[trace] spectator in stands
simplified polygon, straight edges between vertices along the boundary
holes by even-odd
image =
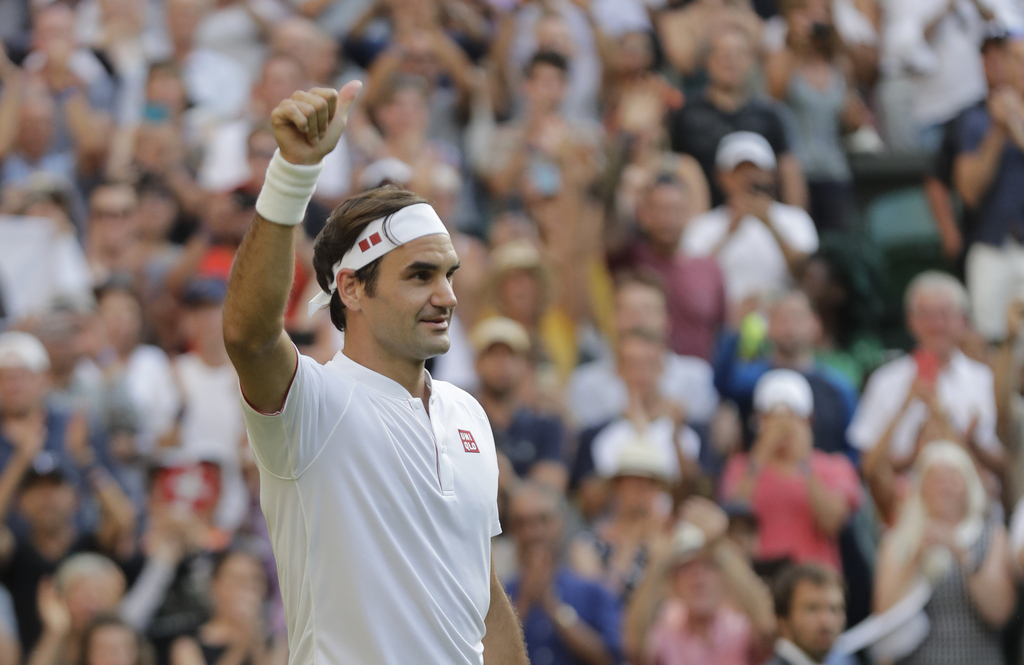
[[[713,256],[690,257],[681,252],[681,241],[691,213],[689,192],[686,185],[670,171],[656,177],[641,191],[636,211],[638,229],[642,234],[609,260],[613,271],[628,270],[634,272],[649,271],[660,277],[664,286],[670,326],[668,339],[671,349],[677,354],[711,360],[716,336],[726,317],[725,283],[717,262]]]
[[[649,564],[658,538],[662,536],[670,517],[665,500],[671,477],[671,467],[664,455],[647,440],[635,438],[619,448],[614,468],[607,477],[609,513],[598,519],[592,527],[577,537],[570,551],[572,568],[583,576],[598,579],[622,601],[627,601],[640,583]]]
[[[88,207],[86,254],[96,286],[103,284],[115,273],[137,273],[141,268],[141,238],[137,197],[132,185],[125,183],[104,183],[95,188],[89,198]]]
[[[774,601],[779,637],[775,644],[775,657],[764,665],[806,665],[812,663],[824,663],[846,622],[846,609],[843,580],[834,570],[815,564],[804,564],[784,570],[775,584]]]
[[[866,481],[883,516],[894,519],[901,490],[897,478],[913,464],[921,445],[937,437],[959,441],[968,447],[983,466],[1000,473],[1003,465],[1003,447],[996,434],[996,411],[992,372],[990,368],[967,357],[957,348],[965,333],[969,300],[964,287],[951,276],[936,272],[925,272],[916,277],[908,287],[905,296],[907,326],[917,345],[915,352],[890,362],[874,372],[868,382],[848,432],[849,443],[864,453],[863,468]]]
[[[617,357],[606,357],[581,366],[575,370],[568,388],[568,402],[575,424],[582,429],[593,427],[625,414],[629,402],[629,390],[623,378],[624,360]],[[628,336],[633,329],[643,328],[662,340],[667,340],[671,323],[665,291],[661,281],[642,273],[627,273],[620,278],[615,290],[615,328],[619,341]],[[718,396],[713,384],[712,367],[701,357],[679,355],[670,348],[664,348],[663,373],[658,377],[659,393],[685,407],[688,421],[702,425],[710,421],[718,404]]]
[[[786,47],[769,55],[766,65],[769,93],[792,110],[799,131],[795,149],[807,180],[809,211],[819,230],[845,231],[849,226],[849,211],[854,207],[852,174],[841,142],[844,134],[868,125],[867,109],[854,89],[844,68],[849,68],[842,52],[843,44],[833,24],[830,4],[822,0],[790,0],[782,5],[788,29]]]
[[[38,595],[38,607],[43,626],[43,631],[38,642],[26,660],[33,665],[55,665],[80,662],[86,656],[81,651],[84,636],[89,626],[98,616],[115,612],[126,589],[126,580],[120,569],[111,561],[102,555],[91,553],[78,553],[67,558],[56,571],[55,579],[40,581]]]
[[[242,550],[229,550],[217,556],[210,581],[210,596],[212,611],[210,619],[201,626],[194,637],[180,637],[173,644],[170,654],[170,665],[192,665],[198,663],[244,662],[255,663],[282,662],[282,644],[272,644],[266,631],[264,614],[268,585],[262,563],[258,558]]]
[[[999,630],[1005,625],[1013,612],[1017,602],[1011,558],[1004,527],[986,516],[986,493],[971,457],[960,445],[947,441],[934,441],[925,445],[919,454],[911,487],[901,508],[899,519],[880,545],[875,590],[875,608],[879,613],[889,609],[909,594],[922,579],[932,587],[930,597],[922,610],[930,625],[927,635],[913,652],[898,661],[901,665],[923,663],[940,665],[968,661],[996,665],[1005,663]]]
[[[564,526],[564,511],[562,497],[549,487],[528,482],[517,487],[510,501],[508,521],[515,539],[520,576],[506,585],[507,593],[515,604],[522,619],[528,653],[532,663],[610,665],[618,662],[620,647],[620,610],[614,597],[599,584],[579,576],[562,564],[561,545]]]
[[[768,372],[758,381],[754,401],[757,414],[757,438],[749,454],[739,454],[730,459],[723,478],[723,494],[728,500],[749,502],[760,524],[758,558],[767,561],[789,560],[799,563],[810,561],[818,562],[837,570],[841,567],[838,536],[860,503],[860,485],[856,470],[846,456],[814,450],[811,417],[815,407],[810,385],[803,376],[791,370],[777,369]]]
[[[627,611],[624,643],[633,662],[649,664],[688,665],[715,663],[726,665],[760,663],[768,653],[776,628],[770,592],[735,546],[724,537],[728,522],[726,514],[711,501],[694,497],[683,506],[681,519],[668,542],[657,555]]]
[[[985,97],[986,89],[982,63],[978,48],[982,41],[986,22],[994,16],[988,4],[977,0],[937,3],[916,0],[890,4],[882,33],[884,58],[883,71],[890,79],[905,75],[910,81],[909,95],[898,104],[888,100],[885,89],[880,90],[885,115],[899,116],[910,111],[913,135],[895,139],[898,146],[935,151],[941,143],[943,125],[963,110]],[[901,117],[887,118],[891,130],[901,123]]]
[[[709,212],[690,220],[682,240],[683,252],[691,256],[709,256],[717,258],[724,276],[731,321],[737,322],[762,295],[785,289],[793,283],[807,257],[818,249],[818,236],[812,220],[803,209],[775,201],[777,162],[770,143],[761,135],[746,130],[728,135],[718,145],[715,166],[725,202]]]
[[[777,160],[779,175],[779,199],[786,204],[805,208],[807,204],[806,185],[800,163],[793,153],[778,111],[766,102],[751,97],[749,79],[755,63],[755,42],[748,31],[734,23],[721,23],[705,32],[709,41],[707,66],[709,78],[708,86],[702,95],[689,101],[670,117],[671,146],[674,151],[690,154],[699,161],[711,186],[712,206],[719,206],[735,195],[717,176],[716,171],[723,168],[716,161],[721,142],[729,134],[741,131],[759,134],[767,141],[773,162],[769,170],[774,170]]]
[[[741,358],[741,334],[730,331],[722,336],[715,365],[716,386],[723,398],[733,400],[739,408],[742,420],[747,423],[754,407],[755,386],[764,374],[774,368],[790,369],[800,373],[810,384],[815,406],[812,421],[815,448],[824,452],[852,453],[846,433],[856,407],[857,397],[855,388],[843,377],[818,362],[815,357],[815,346],[821,334],[821,323],[813,311],[808,297],[801,291],[792,291],[778,298],[770,307],[767,334],[771,349],[766,356],[747,361]]]
[[[1024,205],[1024,62],[1010,51],[1011,47],[1006,39],[996,40],[988,39],[983,52],[986,75],[990,80],[990,91],[986,100],[966,109],[951,126],[956,153],[953,165],[953,182],[969,213],[970,225],[966,241],[966,282],[971,297],[973,325],[990,341],[1001,339],[1006,334],[1004,313],[1009,302],[1020,295],[1023,285],[1024,254],[1019,247],[1019,240],[1024,233],[1018,212]]]
[[[151,647],[140,634],[124,621],[112,615],[99,616],[88,628],[82,638],[81,665],[153,665],[155,659]]]
[[[191,351],[175,358],[174,367],[181,393],[183,407],[176,433],[176,448],[171,451],[179,459],[186,462],[209,461],[219,466],[220,496],[214,516],[214,524],[230,532],[237,528],[244,518],[248,503],[247,494],[241,472],[240,449],[245,440],[245,430],[237,390],[237,376],[228,359],[223,340],[221,316],[227,286],[219,280],[196,280],[185,290],[183,324]]]
[[[480,383],[478,394],[480,402],[491,424],[498,453],[505,458],[500,485],[507,488],[521,478],[527,478],[563,493],[567,483],[567,471],[563,460],[566,432],[558,416],[539,413],[524,402],[532,377],[529,363],[530,347],[529,335],[521,325],[506,317],[491,317],[478,324],[471,333],[471,339],[477,353],[476,368]]]
[[[517,195],[532,197],[552,197],[562,189],[562,175],[559,163],[560,156],[579,146],[590,146],[597,143],[591,127],[562,114],[561,105],[566,93],[568,63],[562,55],[548,51],[540,51],[533,55],[526,67],[523,88],[526,108],[518,119],[500,126],[495,132],[489,153],[490,159],[482,175],[493,196],[500,200]]]

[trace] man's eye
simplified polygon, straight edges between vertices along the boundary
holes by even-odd
[[[426,281],[430,279],[430,274],[425,271],[420,271],[413,274],[413,279],[422,281]]]

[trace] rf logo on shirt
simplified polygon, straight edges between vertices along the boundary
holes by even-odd
[[[478,453],[480,452],[478,447],[471,432],[461,429],[458,430],[460,438],[464,447],[465,452],[470,453]]]

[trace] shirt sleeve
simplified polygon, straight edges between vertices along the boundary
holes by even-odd
[[[325,442],[327,432],[322,431],[324,399],[324,368],[311,358],[298,353],[296,348],[298,360],[295,373],[283,406],[280,412],[269,414],[258,411],[241,395],[244,416],[250,445],[257,460],[264,469],[276,477],[295,480],[316,458]],[[344,412],[337,414],[332,426],[343,416]]]
[[[895,397],[883,384],[882,378],[877,373],[869,379],[852,420],[847,430],[847,437],[850,445],[861,451],[871,450],[878,442],[889,420],[892,416],[891,409],[887,407],[887,402]]]
[[[997,412],[996,414],[994,379],[992,372],[986,367],[982,367],[983,373],[978,393],[980,398],[976,415],[977,419],[977,425],[975,431],[975,439],[978,445],[990,451],[995,451],[1001,449],[1002,445],[998,438],[996,430]]]
[[[808,254],[816,251],[819,246],[819,238],[813,221],[804,209],[777,203],[773,203],[770,210],[771,214],[770,218],[774,226],[785,241],[794,249]]]

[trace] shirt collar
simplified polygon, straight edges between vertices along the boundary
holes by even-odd
[[[353,360],[347,356],[342,351],[338,351],[330,363],[339,372],[377,391],[396,398],[408,400],[413,398],[410,392],[403,386],[392,379],[369,368]],[[426,386],[429,394],[433,396],[432,379],[428,371],[424,370]]]
[[[779,638],[775,644],[775,654],[792,665],[822,665],[812,659],[796,645],[787,639],[783,638]]]

